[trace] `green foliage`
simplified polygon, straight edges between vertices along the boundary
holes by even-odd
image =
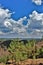
[[[10,44],[8,48],[8,50],[10,53],[10,55],[8,56],[0,57],[0,62],[2,62],[6,63],[8,59],[11,59],[17,61],[21,61],[31,58],[35,59],[37,57],[35,56],[39,56],[41,53],[43,56],[43,47],[39,48],[36,47],[36,42],[38,41],[34,40],[27,40],[28,41],[24,43],[25,39],[24,41],[22,41],[18,39],[13,39]]]
[[[0,64],[1,62],[6,63],[8,61],[8,57],[7,56],[4,56],[0,57]]]
[[[29,40],[27,44],[26,43],[26,47],[28,51],[27,54],[28,52],[28,58],[35,58],[35,46],[36,40]]]
[[[43,47],[42,47],[38,50],[40,50],[40,54],[39,55],[43,56]]]
[[[27,54],[23,52],[20,52],[18,49],[15,53],[15,60],[18,61],[26,60],[27,58]]]
[[[35,45],[36,41],[34,40],[28,40],[26,44],[24,44],[24,42],[17,39],[18,40],[13,40],[10,44],[9,49],[8,47],[8,51],[10,51],[10,52],[13,56],[11,57],[17,61],[24,60],[31,57],[34,58],[35,56]]]
[[[8,49],[13,56],[12,55],[12,59],[16,59],[14,60],[18,61],[27,59],[27,56],[26,47],[22,41],[21,44],[18,40],[14,41],[16,40],[13,40],[10,45]]]

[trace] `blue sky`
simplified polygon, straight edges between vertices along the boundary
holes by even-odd
[[[39,13],[42,12],[43,12],[43,5],[37,6],[36,4],[32,3],[32,0],[0,0],[0,4],[5,8],[6,8],[10,9],[13,13],[15,10],[15,14],[12,15],[13,19],[17,20],[22,17],[25,16],[27,16],[28,17],[30,13],[34,10],[38,11]]]
[[[0,38],[15,38],[13,37],[18,38],[42,38],[43,34],[43,3],[40,4],[41,0],[35,0],[37,1],[33,0],[0,0]],[[33,1],[34,1],[34,2],[33,3]],[[13,13],[14,12],[16,13]],[[12,14],[11,15],[11,13],[12,13]]]

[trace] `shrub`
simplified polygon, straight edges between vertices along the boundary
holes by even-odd
[[[8,60],[8,56],[3,56],[1,57],[0,58],[0,64],[1,62],[6,63]]]

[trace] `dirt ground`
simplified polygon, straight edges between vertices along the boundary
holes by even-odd
[[[43,65],[43,59],[29,59],[24,61],[24,65]],[[22,65],[22,63],[20,64]]]
[[[13,63],[10,59],[9,62],[8,60],[9,64],[0,63],[0,65],[43,65],[43,59],[41,58],[39,59],[30,59],[20,62],[15,64],[13,60]]]

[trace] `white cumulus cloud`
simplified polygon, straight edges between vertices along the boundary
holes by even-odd
[[[33,2],[37,5],[41,5],[42,4],[42,0],[32,0],[32,2]]]
[[[17,21],[12,19],[11,16],[12,12],[11,14],[10,11],[7,9],[0,8],[0,39],[2,37],[3,38],[7,38],[5,37],[10,38],[41,38],[43,35],[43,13],[39,13],[35,11],[34,11],[30,14],[28,20],[26,16],[25,16],[21,18]],[[25,25],[22,23],[24,22],[27,21],[27,24]]]

